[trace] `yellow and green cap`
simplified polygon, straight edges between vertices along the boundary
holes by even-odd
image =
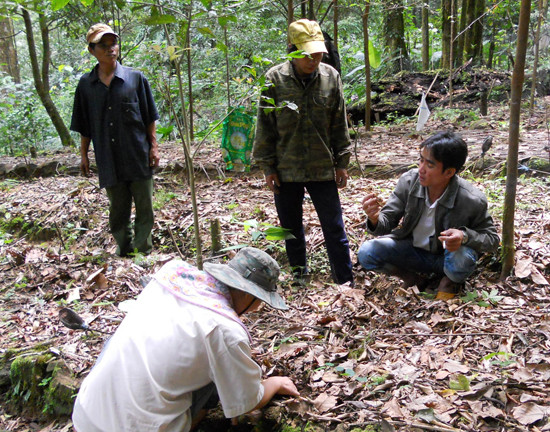
[[[309,54],[320,53],[327,53],[323,34],[318,23],[315,21],[305,19],[301,19],[290,24],[289,29],[289,35],[290,43],[296,46],[300,50]]]

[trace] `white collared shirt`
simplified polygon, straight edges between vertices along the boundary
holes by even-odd
[[[438,203],[444,193],[433,203],[430,203],[428,190],[424,187],[425,199],[425,204],[422,211],[422,214],[417,224],[413,230],[413,246],[419,248],[430,251],[430,237],[435,234],[435,214]]]

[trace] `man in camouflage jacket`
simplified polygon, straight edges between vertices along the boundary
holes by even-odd
[[[290,265],[296,277],[300,277],[307,273],[305,236],[302,218],[304,193],[308,191],[319,217],[331,266],[333,280],[340,284],[353,281],[348,239],[345,232],[338,189],[346,186],[348,175],[346,170],[350,156],[350,144],[340,77],[335,69],[320,62],[326,50],[322,33],[316,22],[303,19],[290,24],[289,31],[291,46],[290,51],[302,51],[305,55],[274,67],[267,72],[267,87],[261,94],[253,155],[264,172],[268,186],[274,193],[275,204],[282,227],[290,229],[296,239],[286,240],[286,249]]]

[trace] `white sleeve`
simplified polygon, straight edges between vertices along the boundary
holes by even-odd
[[[251,351],[247,336],[243,333],[241,329],[237,329],[237,335],[234,328],[223,328],[217,327],[207,336],[206,347],[212,381],[215,383],[225,416],[229,418],[236,417],[250,411],[259,403],[263,396],[264,388],[261,382],[261,367],[251,359]]]

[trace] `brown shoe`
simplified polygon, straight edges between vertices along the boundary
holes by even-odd
[[[437,300],[444,300],[444,301],[452,299],[456,297],[459,292],[462,285],[461,283],[457,283],[452,281],[446,276],[444,276],[439,283],[437,290],[437,294],[435,298]]]

